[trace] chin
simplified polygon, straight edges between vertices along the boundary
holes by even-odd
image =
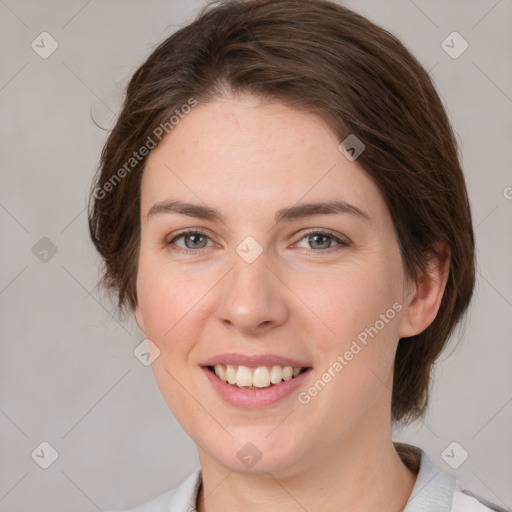
[[[236,435],[236,432],[231,432],[234,436],[219,450],[214,447],[208,451],[218,462],[231,471],[248,474],[263,474],[268,473],[285,475],[296,472],[301,463],[301,457],[304,451],[304,441],[300,442],[289,436],[289,429],[273,438],[274,434],[269,434],[276,425],[270,429],[266,428],[262,430],[251,428],[244,430],[240,428],[240,435]]]

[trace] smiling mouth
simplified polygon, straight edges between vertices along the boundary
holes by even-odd
[[[234,387],[246,389],[263,389],[275,386],[284,381],[289,381],[310,370],[312,367],[302,367],[282,366],[278,365],[268,366],[251,367],[240,365],[226,365],[218,364],[214,366],[207,366],[206,368],[218,377],[221,381]]]

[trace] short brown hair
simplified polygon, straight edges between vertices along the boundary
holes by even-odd
[[[356,160],[378,186],[387,204],[394,224],[406,274],[415,278],[424,269],[437,243],[446,244],[451,254],[449,276],[439,312],[432,324],[420,334],[399,341],[395,362],[392,398],[392,419],[398,423],[406,423],[422,416],[427,407],[432,366],[470,301],[475,281],[474,238],[470,208],[456,143],[448,118],[428,73],[394,36],[349,9],[326,0],[234,0],[207,5],[192,23],[180,29],[158,46],[130,80],[121,113],[103,149],[97,179],[89,199],[89,226],[91,237],[105,264],[101,285],[116,291],[119,310],[134,309],[137,303],[136,282],[140,236],[140,185],[146,157],[132,161],[133,170],[126,167],[135,152],[191,98],[203,104],[223,95],[248,93],[289,104],[320,115],[342,141],[351,133],[364,142],[365,150]]]

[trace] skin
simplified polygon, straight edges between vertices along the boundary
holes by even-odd
[[[356,161],[348,161],[338,149],[340,141],[319,117],[276,102],[264,102],[250,95],[223,98],[196,106],[149,155],[141,184],[141,239],[137,283],[138,304],[134,313],[139,327],[161,352],[151,366],[159,387],[173,414],[197,445],[204,483],[197,505],[199,511],[251,510],[284,511],[306,510],[401,511],[410,496],[416,477],[401,461],[392,444],[390,407],[394,357],[399,339],[422,332],[436,317],[446,282],[449,260],[444,251],[432,263],[430,272],[413,281],[406,278],[391,217],[378,188]],[[230,352],[255,355],[271,353],[308,362],[313,369],[302,387],[274,405],[257,409],[242,409],[225,403],[209,384],[200,365],[213,355]],[[396,302],[403,308],[306,406],[297,400],[298,391],[307,390],[350,346],[359,333],[373,324]],[[342,199],[367,213],[370,222],[351,214],[317,215],[278,224],[273,221],[276,210],[300,203]],[[202,220],[172,212],[146,218],[152,204],[170,199],[211,206],[225,215],[225,222]],[[235,249],[248,235],[254,238],[264,251],[250,264]],[[247,442],[254,443],[263,457],[249,469],[236,455]],[[315,229],[329,229],[350,245],[338,245],[335,239],[307,237]],[[206,238],[176,237],[180,229],[201,228]],[[188,248],[190,255],[171,249]]]

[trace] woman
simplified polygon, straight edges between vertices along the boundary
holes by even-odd
[[[392,442],[391,424],[405,424],[425,414],[431,367],[469,304],[475,280],[473,228],[465,184],[450,123],[427,73],[395,37],[350,10],[324,0],[250,0],[209,6],[191,23],[164,41],[131,78],[122,111],[103,151],[100,171],[92,192],[89,219],[91,236],[105,263],[104,284],[117,292],[120,308],[130,310],[147,339],[148,357],[160,390],[177,420],[197,445],[201,465],[181,486],[134,510],[214,512],[218,510],[485,511],[501,509],[463,490],[463,483],[435,467],[421,448]]]

